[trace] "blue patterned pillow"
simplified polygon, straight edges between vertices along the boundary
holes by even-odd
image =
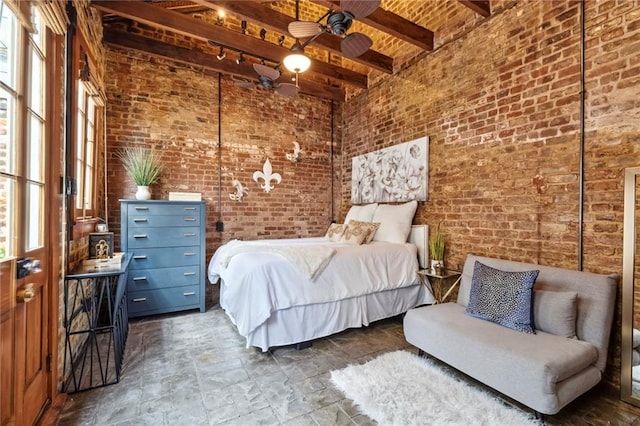
[[[469,303],[466,309],[466,313],[471,316],[496,323],[515,330],[535,334],[532,324],[532,289],[540,270],[517,272],[502,271],[488,266],[476,260],[472,278]]]

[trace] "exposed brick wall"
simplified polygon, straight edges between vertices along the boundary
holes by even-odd
[[[451,267],[462,264],[467,252],[576,269],[578,262],[580,60],[579,2],[492,1],[493,17],[484,20],[457,2],[438,0],[412,8],[408,2],[387,1],[382,6],[436,31],[435,52],[420,52],[405,43],[374,36],[374,48],[398,58],[394,77],[371,70],[371,88],[367,91],[350,89],[347,104],[336,108],[335,147],[336,219],[341,220],[350,206],[351,157],[425,135],[430,137],[430,199],[419,206],[415,222],[434,225],[442,221],[447,239],[446,260]],[[163,146],[168,169],[154,189],[154,198],[165,198],[169,191],[197,191],[208,203],[207,259],[219,244],[234,238],[275,238],[291,236],[321,235],[330,220],[330,103],[301,95],[291,100],[264,91],[239,89],[222,77],[222,205],[218,204],[217,142],[217,76],[201,70],[114,49],[107,50],[109,220],[113,231],[119,231],[119,198],[132,198],[135,191],[113,154],[116,148],[128,144]],[[638,1],[588,1],[587,6],[584,258],[584,269],[602,273],[622,273],[622,172],[625,167],[638,165],[639,90]],[[251,178],[267,157],[284,179],[270,194],[264,194]],[[619,359],[618,311],[607,378],[616,383]],[[238,178],[250,191],[242,204],[228,200],[232,178]],[[291,150],[294,134],[305,152],[302,163],[288,163],[283,155]],[[221,211],[226,232],[216,233],[213,226]],[[146,37],[156,32],[142,28]]]
[[[103,77],[104,73],[105,49],[102,43],[102,21],[99,13],[89,6],[89,2],[85,0],[74,0],[73,5],[77,12],[77,29],[82,35],[85,40],[94,65],[91,69],[92,74],[100,87],[104,90]],[[69,239],[66,249],[68,258],[60,259],[60,263],[66,271],[71,270],[83,260],[88,257],[88,235],[82,235],[75,238],[71,235],[64,235],[64,239]],[[62,277],[58,283],[59,288],[58,325],[58,377],[59,381],[58,385],[60,389],[65,378],[63,370],[65,349],[64,307],[64,281]],[[103,138],[99,137],[97,141],[96,151],[98,160],[96,164],[96,209],[98,216],[104,216],[104,161],[100,161],[103,157],[105,148]],[[74,336],[71,343],[76,348],[83,343],[86,337]],[[62,222],[61,229],[69,230],[66,212],[61,212]],[[82,322],[86,322],[86,317],[80,316],[75,321],[74,326],[76,330],[83,327]],[[59,160],[63,161],[65,157],[64,143],[61,143],[61,151]],[[73,294],[75,290],[75,285],[70,285],[69,294]],[[60,89],[64,90],[64,81],[60,81]],[[63,102],[65,98],[62,93],[59,99]],[[65,73],[61,72],[61,77],[65,79]],[[64,162],[60,168],[64,171]]]
[[[166,199],[171,191],[200,192],[207,203],[207,260],[220,244],[234,238],[247,239],[318,236],[324,233],[331,219],[330,211],[329,158],[331,134],[330,102],[307,96],[288,98],[259,89],[244,89],[236,86],[226,77],[222,78],[221,140],[222,146],[221,206],[218,202],[218,75],[145,56],[110,48],[107,55],[107,86],[108,100],[107,117],[109,220],[112,230],[119,234],[119,198],[134,198],[135,186],[125,174],[115,154],[123,146],[140,145],[161,148],[165,169],[158,184],[152,187],[153,199]],[[281,173],[282,181],[268,195],[252,179],[254,171],[261,171],[267,157],[271,162],[274,172]],[[233,179],[237,179],[250,190],[241,203],[229,200]],[[285,153],[293,151],[293,140],[299,141],[303,151],[302,160],[296,164],[286,160]],[[224,233],[216,232],[214,227],[220,213],[225,226]]]
[[[425,135],[430,137],[430,177],[429,200],[419,206],[415,222],[433,225],[442,222],[447,240],[446,261],[451,267],[462,264],[467,252],[574,269],[578,266],[580,85],[579,2],[517,2],[435,50],[393,76],[385,77],[367,91],[351,98],[344,107],[342,216],[346,213],[350,192],[350,157]],[[624,167],[639,165],[640,93],[640,18],[638,1],[587,1],[586,100],[584,235],[584,270],[602,273],[622,273],[622,191]],[[616,383],[619,358],[619,312],[618,308],[608,378]],[[438,38],[449,39],[445,33]]]

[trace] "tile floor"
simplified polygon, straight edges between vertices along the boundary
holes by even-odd
[[[299,351],[289,347],[274,349],[270,354],[244,348],[244,342],[220,308],[212,308],[204,314],[193,312],[131,321],[122,376],[118,384],[70,395],[58,421],[58,425],[279,425],[371,425],[376,423],[358,412],[357,408],[329,383],[329,372],[352,363],[362,363],[381,353],[402,349],[415,351],[403,338],[401,318],[385,320],[362,329],[355,329],[315,341],[312,347]],[[622,402],[604,386],[591,391],[554,416],[547,416],[547,425],[640,425],[640,409]]]

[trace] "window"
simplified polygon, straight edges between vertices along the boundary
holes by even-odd
[[[78,105],[76,117],[77,122],[76,165],[77,192],[76,203],[76,210],[81,211],[81,217],[92,216],[94,213],[94,187],[93,187],[95,167],[95,133],[96,107],[93,97],[89,96],[84,82],[78,82],[77,99]]]
[[[44,172],[45,158],[45,82],[46,61],[45,40],[45,27],[35,7],[31,9],[34,32],[27,32],[21,25],[17,15],[2,1],[0,7],[0,258],[16,255],[42,247],[44,243],[44,208],[45,186]]]
[[[96,205],[96,158],[101,121],[99,119],[104,103],[98,94],[100,93],[98,86],[93,80],[90,71],[89,58],[85,52],[83,39],[78,34],[77,39],[75,65],[76,74],[75,79],[75,112],[74,163],[75,163],[74,176],[76,184],[75,209],[74,219],[79,220],[93,218],[97,216]]]

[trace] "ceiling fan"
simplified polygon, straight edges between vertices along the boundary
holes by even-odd
[[[259,83],[244,81],[239,81],[235,82],[235,85],[240,87],[251,88],[255,87],[262,88],[269,90],[273,90],[284,96],[290,97],[294,96],[298,93],[299,89],[295,84],[285,83],[277,83],[276,80],[281,76],[280,71],[265,65],[255,63],[253,67],[258,75]]]
[[[373,42],[369,37],[362,33],[355,32],[345,35],[348,29],[351,27],[353,19],[358,19],[366,17],[375,11],[380,5],[380,0],[340,0],[340,7],[341,11],[335,11],[331,8],[321,17],[316,22],[295,20],[289,24],[288,29],[291,35],[297,39],[312,37],[303,44],[306,46],[321,34],[326,32],[340,36],[345,36],[341,42],[341,50],[344,56],[348,58],[354,58],[363,54],[372,46]],[[326,25],[320,22],[326,17]]]

